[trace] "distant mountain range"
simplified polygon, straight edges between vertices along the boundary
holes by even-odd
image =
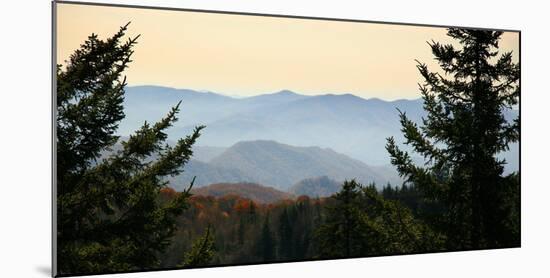
[[[263,140],[272,140],[282,143],[297,146],[317,146],[334,150],[373,165],[382,165],[389,164],[389,159],[384,148],[386,137],[393,135],[400,136],[397,108],[407,112],[414,120],[419,120],[423,112],[420,100],[385,101],[378,99],[364,99],[350,94],[340,95],[329,94],[316,96],[305,96],[286,90],[275,93],[245,98],[234,98],[213,93],[153,86],[140,86],[126,88],[124,108],[126,116],[119,129],[122,135],[128,135],[135,130],[145,121],[153,122],[163,117],[170,108],[182,99],[180,119],[168,132],[169,138],[173,140],[189,134],[193,127],[200,124],[207,126],[197,144],[207,146],[229,147],[240,141]]]
[[[330,148],[334,151],[359,160],[369,165],[387,165],[391,162],[385,148],[387,137],[394,136],[399,143],[404,139],[401,134],[397,108],[405,112],[414,121],[419,122],[425,114],[421,99],[386,101],[374,98],[365,99],[349,94],[336,95],[330,94],[311,96],[302,95],[286,90],[274,93],[244,98],[235,98],[214,93],[154,86],[126,87],[124,108],[126,115],[120,126],[119,131],[122,135],[127,135],[134,131],[145,121],[153,122],[163,117],[170,108],[182,99],[180,119],[168,132],[171,141],[189,134],[195,125],[203,124],[207,126],[198,142],[198,146],[213,146],[217,147],[196,155],[203,156],[202,162],[207,162],[225,149],[241,141],[270,140],[294,146],[317,146],[321,148]],[[517,144],[511,146],[511,151],[503,155],[509,163],[509,170],[517,170],[519,157]],[[518,110],[507,110],[506,115],[510,120],[518,115]]]
[[[314,147],[299,147],[278,143],[274,141],[257,140],[240,142],[232,146],[207,162],[193,159],[184,167],[184,172],[178,176],[170,179],[171,186],[178,190],[183,190],[196,175],[195,185],[199,187],[215,183],[256,183],[286,191],[292,186],[303,179],[325,176],[340,182],[354,178],[363,183],[376,182],[380,187],[389,182],[398,185],[401,181],[395,172],[390,169],[380,169],[385,167],[372,167],[360,161],[326,148]]]

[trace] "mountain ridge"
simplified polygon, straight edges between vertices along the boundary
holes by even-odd
[[[202,186],[214,183],[236,183],[241,182],[256,183],[275,188],[279,190],[285,191],[297,182],[304,179],[325,175],[335,180],[340,181],[354,179],[364,183],[375,182],[380,186],[390,182],[395,184],[401,181],[396,174],[390,171],[383,172],[362,162],[328,148],[322,148],[314,146],[306,147],[300,147],[283,144],[270,140],[256,140],[239,142],[230,147],[217,156],[211,159],[208,163],[192,160],[185,166],[183,174],[171,180],[175,187],[180,189],[190,182],[196,176],[196,186]]]
[[[299,94],[289,90],[285,90],[244,98],[235,98],[207,91],[198,91],[157,86],[126,87],[127,92],[124,106],[126,117],[120,124],[120,135],[127,135],[137,129],[144,121],[153,122],[160,120],[179,100],[183,100],[180,109],[179,120],[167,132],[169,139],[174,141],[189,134],[196,125],[207,125],[197,143],[200,146],[214,146],[227,148],[240,141],[271,140],[295,146],[312,146],[327,147],[372,166],[390,164],[390,158],[385,149],[386,138],[393,136],[398,144],[402,144],[404,140],[400,127],[398,109],[406,113],[409,118],[418,124],[425,115],[421,98],[411,99],[383,100],[379,98],[365,98],[351,94],[325,94],[313,96]],[[518,148],[516,144],[511,147],[512,151],[505,155],[509,163],[508,172],[519,169]],[[505,111],[508,120],[518,116],[518,110]],[[404,146],[404,151],[410,151],[410,147]]]

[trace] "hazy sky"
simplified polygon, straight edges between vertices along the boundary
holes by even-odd
[[[367,98],[374,97],[385,99],[419,98],[417,83],[422,81],[416,68],[415,59],[428,63],[432,69],[437,69],[427,41],[449,42],[444,28],[365,23],[358,23],[300,19],[218,14],[64,4],[57,4],[57,57],[60,64],[93,32],[104,38],[116,33],[119,27],[130,21],[128,36],[141,35],[136,46],[133,60],[126,72],[129,85],[158,85],[216,92],[230,95],[249,96],[287,89],[304,94],[351,93]],[[516,33],[504,33],[500,49],[514,51],[517,60],[520,36]]]

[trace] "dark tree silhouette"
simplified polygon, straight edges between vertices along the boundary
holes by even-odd
[[[240,218],[239,220],[239,224],[237,230],[237,242],[239,245],[243,245],[244,244],[245,230],[245,222],[243,218]]]
[[[125,78],[120,77],[130,61],[138,36],[123,42],[127,25],[109,38],[103,41],[93,34],[71,55],[65,68],[58,66],[57,75],[57,117],[56,136],[57,152],[57,229],[58,249],[57,258],[59,274],[71,274],[122,271],[153,268],[159,265],[158,254],[164,251],[175,229],[175,217],[185,209],[189,191],[183,192],[167,204],[159,205],[159,191],[166,185],[165,177],[178,174],[192,155],[191,147],[197,139],[203,126],[196,127],[192,134],[180,140],[173,146],[163,145],[168,136],[163,132],[176,121],[179,108],[179,103],[160,121],[152,125],[147,122],[125,141],[121,142],[122,148],[115,152],[110,148],[120,139],[115,134],[119,123],[124,117],[123,106]],[[113,151],[107,158],[100,158],[102,153]]]
[[[424,223],[415,218],[410,210],[397,201],[384,199],[377,191],[374,184],[364,187],[353,180],[344,182],[340,191],[333,196],[335,203],[326,205],[326,217],[325,222],[321,224],[317,232],[317,237],[319,241],[319,253],[321,257],[352,257],[389,254],[397,254],[441,250],[441,237],[436,234]]]
[[[292,259],[293,255],[293,252],[295,245],[293,241],[293,232],[292,227],[286,207],[281,214],[279,218],[279,236],[280,254],[280,258],[285,259]]]
[[[260,237],[257,244],[257,249],[259,257],[265,262],[272,261],[275,257],[275,242],[271,231],[269,219],[269,214],[267,214],[261,230]]]
[[[504,113],[518,103],[520,92],[519,82],[520,74],[519,66],[513,62],[511,51],[499,56],[498,45],[502,32],[492,31],[450,28],[447,33],[457,44],[442,44],[432,41],[429,45],[440,67],[439,72],[430,72],[426,64],[418,62],[417,67],[424,80],[420,87],[427,116],[420,126],[408,119],[405,114],[400,112],[401,124],[406,143],[425,158],[426,162],[423,166],[415,165],[408,153],[399,149],[393,138],[388,138],[387,149],[391,156],[391,161],[407,182],[419,189],[427,200],[441,204],[445,213],[433,223],[447,236],[447,247],[451,249],[470,249],[519,246],[519,173],[503,175],[505,161],[497,158],[498,154],[509,149],[509,144],[519,140],[519,118],[507,122]]]
[[[371,230],[368,225],[366,217],[362,210],[362,186],[353,180],[344,182],[342,189],[333,196],[335,200],[335,204],[327,205],[325,222],[320,227],[317,232],[317,237],[319,241],[319,252],[321,257],[344,257],[359,256],[367,254],[372,249],[370,245],[373,239],[370,238]]]
[[[196,240],[193,244],[192,249],[185,256],[184,262],[179,266],[184,267],[191,267],[204,266],[211,262],[214,256],[215,250],[214,244],[214,240],[211,234],[211,228],[209,225],[204,235]]]

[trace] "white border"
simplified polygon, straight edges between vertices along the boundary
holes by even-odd
[[[129,1],[103,1],[108,3],[276,14],[449,25],[472,26],[522,30],[522,248],[518,249],[372,258],[332,261],[265,265],[111,275],[101,277],[179,277],[183,275],[194,277],[293,277],[301,275],[331,277],[347,274],[352,276],[461,277],[487,277],[549,276],[546,267],[550,236],[549,221],[550,186],[546,175],[549,155],[547,130],[549,97],[548,88],[549,41],[546,26],[550,26],[544,1],[528,3],[524,1],[465,0],[449,2],[439,1],[353,1],[349,0],[327,1],[284,0],[254,1],[235,0],[229,1],[157,1],[133,0]],[[2,224],[0,235],[2,265],[0,272],[1,277],[47,277],[50,269],[51,251],[51,132],[50,81],[51,37],[50,29],[51,3],[47,0],[15,1],[3,3],[0,16],[1,35],[0,52],[3,58],[1,69],[0,118],[2,129],[0,136],[1,155],[0,160],[0,217]]]

